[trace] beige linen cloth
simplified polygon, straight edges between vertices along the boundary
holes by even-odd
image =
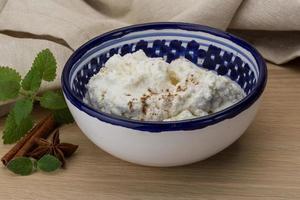
[[[45,48],[50,48],[57,58],[59,69],[59,75],[55,82],[43,85],[43,89],[59,87],[60,72],[70,54],[83,43],[104,32],[115,28],[138,23],[161,21],[189,22],[207,25],[231,32],[244,38],[256,46],[267,60],[279,64],[286,62],[300,55],[300,0],[295,0],[0,0],[0,66],[13,66],[23,75],[28,69],[37,52]]]

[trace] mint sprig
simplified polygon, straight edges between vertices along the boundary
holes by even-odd
[[[43,80],[48,82],[54,80],[56,76],[57,63],[54,56],[48,48],[38,53],[34,60],[30,70],[28,72],[23,79],[17,71],[8,67],[0,67],[0,101],[19,98],[10,112],[6,120],[2,137],[5,144],[10,144],[16,142],[21,138],[32,128],[33,124],[31,114],[34,102],[35,101],[39,101],[41,106],[51,111],[58,123],[70,123],[74,121],[68,109],[62,93],[50,91],[46,92],[40,96],[38,94],[39,89]]]
[[[60,124],[68,124],[73,122],[74,120],[68,108],[62,108],[64,109],[54,110],[52,111],[55,121]]]
[[[26,176],[31,174],[37,170],[38,169],[45,172],[52,172],[60,168],[61,166],[61,162],[55,157],[49,154],[47,154],[38,160],[32,159],[34,158],[22,157],[18,157],[12,160],[7,164],[7,168],[14,173],[19,175]]]
[[[6,119],[4,127],[3,136],[2,135],[3,143],[6,144],[11,144],[16,142],[21,138],[31,129],[33,125],[33,121],[31,116],[28,116],[24,118],[17,124],[15,118],[16,118],[12,111],[11,111]]]
[[[34,92],[37,91],[40,87],[42,80],[48,81],[52,81],[55,79],[56,75],[56,62],[55,58],[49,49],[45,49],[38,53],[38,54],[34,60],[34,61],[30,70],[26,75],[22,81],[22,88],[25,90]]]
[[[62,164],[59,159],[54,156],[50,155],[51,154],[47,154],[45,155],[37,161],[37,165],[38,169],[39,169],[45,172],[51,172],[56,170],[61,167],[61,163]]]
[[[32,162],[37,162],[34,160],[29,159],[31,158],[25,157],[18,157],[10,161],[7,165],[7,167],[8,169],[16,174],[24,176],[29,175],[34,171],[35,164]]]
[[[0,65],[0,89],[1,87],[0,96],[0,101],[8,100],[13,98],[17,97],[20,89],[20,84],[21,78],[20,74],[13,69],[12,69],[8,67],[1,67]]]
[[[28,98],[25,98],[17,101],[16,102],[12,110],[12,111],[16,125],[20,125],[21,121],[29,116],[32,111],[33,107],[33,102],[32,100]]]
[[[63,96],[62,93],[60,93],[52,91],[46,91],[42,96],[40,100],[40,105],[45,108],[53,110],[57,110],[67,108],[67,106]]]

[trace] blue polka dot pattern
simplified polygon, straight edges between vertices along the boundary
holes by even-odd
[[[85,96],[86,88],[85,86],[91,77],[98,72],[100,68],[104,66],[106,61],[115,54],[119,54],[123,55],[134,52],[138,50],[142,50],[150,57],[163,57],[168,63],[178,58],[183,57],[189,60],[199,66],[215,72],[220,75],[226,75],[242,87],[246,94],[250,93],[254,87],[256,82],[255,76],[248,63],[244,62],[238,55],[233,55],[233,54],[213,45],[207,46],[193,40],[189,41],[171,40],[157,40],[151,41],[139,40],[137,43],[125,44],[121,46],[112,48],[105,52],[90,59],[77,73],[73,81],[73,85],[72,89],[76,96],[81,99]]]

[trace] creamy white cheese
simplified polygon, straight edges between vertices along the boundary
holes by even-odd
[[[220,76],[210,71],[200,68],[191,62],[182,58],[175,60],[169,64],[161,58],[149,58],[141,50],[131,54],[130,53],[123,56],[117,55],[112,56],[98,73],[92,77],[87,85],[87,91],[85,101],[95,108],[104,112],[118,115],[133,119],[151,121],[173,121],[193,118],[207,115],[224,109],[241,100],[245,95],[244,91],[234,82],[224,76]]]

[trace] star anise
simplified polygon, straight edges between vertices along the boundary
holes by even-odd
[[[40,159],[43,155],[48,154],[50,154],[58,158],[62,163],[62,167],[66,166],[65,165],[65,158],[69,157],[77,150],[78,146],[73,144],[67,143],[60,143],[59,135],[59,131],[57,128],[54,133],[51,142],[45,139],[41,138],[36,141],[37,147],[27,154],[27,156],[37,159]]]

